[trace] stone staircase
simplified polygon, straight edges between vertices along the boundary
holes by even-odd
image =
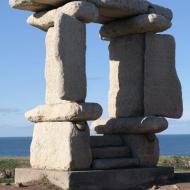
[[[135,158],[132,158],[131,152],[129,147],[125,145],[125,144],[122,139],[118,136],[114,135],[110,135],[108,136],[92,136],[91,139],[91,147],[93,159],[92,168],[95,169],[99,170],[106,169],[111,169],[126,168],[135,167],[139,166],[139,160]]]

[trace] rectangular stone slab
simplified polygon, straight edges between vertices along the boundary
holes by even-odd
[[[131,35],[124,37],[111,40],[109,47],[110,59],[110,78],[109,101],[109,116],[114,118],[117,117],[125,117],[140,116],[144,115],[143,96],[144,96],[143,92],[144,78],[144,50],[145,46],[144,41],[144,34],[134,34],[136,35]]]
[[[111,159],[97,159],[93,160],[93,164],[92,165],[93,169],[98,170],[107,170],[111,169],[130,168],[138,167],[141,165],[139,165],[140,163],[138,159],[130,158],[111,158],[113,159],[109,158]]]
[[[71,170],[77,170],[86,169],[90,168],[92,160],[92,156],[90,147],[90,143],[89,130],[87,126],[85,131],[77,129],[76,123],[68,122],[43,122],[41,123],[35,124],[34,132],[31,147],[30,163],[33,168],[37,169],[64,170],[64,171]]]
[[[113,0],[87,0],[97,5],[98,7],[102,8],[101,12],[102,16],[109,16],[113,17],[126,16],[130,16],[144,13],[148,11],[148,9],[149,3],[143,0],[132,0],[134,1],[128,0],[117,1]],[[11,0],[10,3],[9,3],[11,7],[19,9],[34,11],[40,11],[47,10],[48,6],[59,7],[57,6],[63,5],[68,2],[74,1],[72,0]],[[37,7],[33,5],[39,5],[38,9],[36,9]]]
[[[92,151],[93,159],[106,158],[119,158],[126,157],[126,158],[130,156],[130,149],[126,146],[119,146],[117,147],[104,147],[96,148],[92,148]]]
[[[107,135],[105,136],[90,136],[91,147],[93,148],[100,147],[113,146],[111,147],[118,146],[122,146],[123,144],[123,142],[120,136],[114,135]]]
[[[46,104],[55,104],[60,103],[64,100],[80,102],[84,102],[86,95],[87,90],[85,64],[86,66],[86,28],[84,24],[77,20],[71,17],[64,14],[58,14],[55,25],[54,27],[49,29],[46,38],[46,67],[45,71],[46,83]]]
[[[177,118],[181,117],[183,110],[182,99],[182,95],[180,82],[177,75],[175,65],[175,41],[173,37],[169,35],[162,35],[146,34],[146,41],[145,64],[145,70],[144,93],[144,107],[146,116],[153,115],[172,118]]]
[[[50,182],[63,189],[82,190],[119,190],[134,189],[139,186],[148,185],[146,184],[154,183],[162,179],[168,179],[173,178],[174,174],[174,169],[167,167],[156,167],[154,168],[141,168],[109,170],[100,170],[78,171],[69,172],[59,171],[38,170],[23,168],[16,169],[15,176],[15,183],[18,184],[20,183],[25,184],[35,181],[42,180],[44,176],[47,177]]]
[[[44,10],[48,10],[52,8],[52,6],[45,4],[40,3],[32,1],[33,0],[10,0],[9,3],[9,5],[13,8],[24,10],[26,10],[36,12]]]
[[[100,30],[100,34],[102,39],[110,40],[111,39],[129,35],[132,34],[140,34],[150,32],[156,33],[158,32],[162,32],[167,29],[171,27],[171,22],[163,16],[159,15],[152,13],[154,14],[144,14],[128,18],[114,21],[112,22],[110,22],[102,26]]]

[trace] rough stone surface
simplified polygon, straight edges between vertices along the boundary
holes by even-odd
[[[159,142],[156,136],[152,142],[152,140],[150,141],[148,137],[144,135],[122,135],[123,139],[126,143],[126,147],[127,146],[130,148],[132,156],[140,161],[140,166],[143,167],[154,167],[157,165],[159,158]]]
[[[135,167],[139,167],[139,161],[138,159],[130,158],[116,158],[114,159],[97,159],[93,161],[93,166],[92,164],[93,169],[99,170],[116,169],[122,168],[122,169]]]
[[[32,143],[31,146],[31,154],[30,159],[32,168],[38,169],[42,169],[69,170],[78,170],[91,168],[90,167],[92,160],[92,156],[90,146],[90,140],[88,126],[85,131],[78,130],[75,124],[70,122],[42,122],[44,123],[39,123],[35,125]]]
[[[138,186],[156,182],[162,179],[169,179],[174,176],[174,172],[173,168],[155,167],[157,168],[138,168],[130,169],[100,170],[78,171],[69,172],[59,171],[36,170],[32,169],[28,169],[22,168],[16,169],[16,173],[15,180],[16,184],[22,183],[26,186],[28,182],[31,182],[37,179],[40,180],[45,176],[52,183],[63,189],[82,190],[117,190],[136,189]]]
[[[55,9],[48,11],[44,11],[35,13],[32,15],[27,19],[27,23],[42,30],[47,31],[49,28],[54,26],[54,22],[57,14],[63,13],[76,18],[82,22],[87,23],[96,21],[99,15],[99,12],[97,7],[93,4],[88,2],[82,1],[72,1],[74,2],[67,3],[67,4],[56,9]]]
[[[38,11],[51,9],[52,7],[48,5],[35,2],[31,0],[9,0],[9,3],[12,8],[20,9],[23,10],[27,10],[36,12]]]
[[[110,39],[128,35],[131,34],[141,33],[154,32],[154,33],[161,32],[171,27],[171,22],[163,16],[155,14],[144,14],[146,15],[141,15],[134,17],[118,21],[114,21],[103,26],[102,27],[100,31],[100,36],[101,34],[102,39]]]
[[[54,26],[54,20],[56,16],[57,12],[57,9],[52,9],[54,10],[39,12],[35,13],[29,17],[28,16],[27,23],[44,31],[47,31],[49,28]]]
[[[31,0],[31,1],[39,3],[51,5],[56,6],[58,6],[68,2],[70,0]]]
[[[149,4],[146,1],[142,0],[132,0],[134,1],[128,0],[122,0],[118,1],[114,0],[88,0],[91,2],[95,3],[100,9],[100,14],[103,16],[110,17],[114,18],[112,17],[118,18],[116,17],[121,17],[126,16],[124,17],[131,16],[139,14],[142,14],[146,12],[147,12]]]
[[[114,118],[117,117],[132,117],[144,115],[143,98],[143,94],[144,68],[144,34],[137,34],[136,35],[132,35],[124,37],[111,40],[109,47],[110,59],[110,78],[109,101],[109,116]]]
[[[49,29],[46,38],[46,67],[45,71],[46,83],[46,104],[55,104],[62,103],[62,100],[74,101],[79,102],[84,102],[86,95],[86,80],[85,65],[86,43],[86,29],[84,24],[77,20],[67,15],[63,14],[59,14],[56,20],[55,27]]]
[[[151,116],[153,117],[142,118],[144,117],[134,118],[126,118],[106,119],[100,119],[92,123],[92,129],[98,133],[99,134],[145,134],[158,133],[163,131],[167,129],[168,125],[168,123],[166,119],[161,117],[157,117]]]
[[[28,120],[36,123],[39,122],[49,122],[74,121],[81,121],[94,120],[98,119],[101,115],[102,113],[102,109],[100,105],[95,103],[80,103],[80,104],[72,102],[66,102],[65,100],[65,102],[61,104],[57,104],[45,105],[39,106],[28,112],[25,115]]]
[[[119,146],[121,147],[109,147],[93,148],[92,151],[93,159],[115,158],[126,158],[130,156],[130,151],[128,147],[124,146]]]
[[[149,10],[148,12],[151,13],[153,13],[164,16],[166,18],[169,20],[172,20],[173,16],[173,14],[171,10],[162,6],[150,3]]]
[[[145,64],[145,70],[144,93],[144,107],[146,116],[153,115],[161,116],[166,117],[177,118],[181,117],[183,111],[182,98],[181,87],[180,82],[177,75],[175,67],[175,41],[173,37],[169,35],[162,35],[146,34],[146,41]]]
[[[102,147],[113,146],[111,147],[118,146],[122,146],[123,144],[123,142],[121,137],[116,135],[106,135],[102,136],[92,136],[90,137],[91,145],[92,148]]]

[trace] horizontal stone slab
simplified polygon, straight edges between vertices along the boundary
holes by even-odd
[[[51,5],[44,4],[36,2],[32,0],[10,0],[9,3],[12,8],[14,8],[18,9],[31,11],[36,12],[43,10],[49,10],[53,8]]]
[[[65,102],[66,103],[59,104],[45,105],[39,106],[28,112],[25,115],[28,120],[35,123],[42,122],[52,122],[71,121],[80,121],[95,120],[100,117],[102,113],[102,109],[100,105],[95,103],[83,103]]]
[[[100,15],[108,17],[115,18],[127,17],[140,14],[147,12],[149,5],[150,4],[146,1],[142,0],[132,0],[134,1],[128,0],[122,0],[118,1],[114,0],[88,0],[91,2],[95,3],[100,9]]]
[[[55,9],[48,11],[44,11],[36,13],[35,13],[32,15],[27,19],[27,23],[42,30],[47,31],[49,28],[54,26],[54,21],[57,15],[61,13],[63,13],[76,18],[82,22],[87,23],[92,22],[96,22],[99,16],[99,12],[97,7],[93,4],[85,1],[72,1],[74,2],[67,3],[67,4],[56,9]]]
[[[141,0],[132,0],[134,1],[128,0],[124,0],[117,2],[119,1],[111,0],[88,0],[88,1],[93,3],[99,7],[100,8],[102,8],[101,12],[103,16],[108,16],[117,17],[122,15],[123,16],[130,16],[140,14],[147,12],[149,4],[147,1]],[[10,2],[10,6],[14,8],[21,9],[25,10],[36,11],[36,9],[34,9],[34,5],[39,5],[39,7],[37,11],[40,11],[47,10],[49,6],[59,7],[59,6],[63,5],[68,2],[70,2],[73,0],[48,0],[42,1],[44,0],[11,0]],[[40,5],[42,5],[45,7],[40,7]],[[27,8],[26,6],[27,3]]]
[[[153,117],[148,117],[142,118],[144,117],[130,118],[126,118],[100,119],[92,123],[92,129],[98,133],[99,134],[143,134],[158,133],[163,131],[167,129],[168,125],[168,123],[166,119],[161,117],[157,117],[151,116]]]
[[[97,159],[112,158],[125,158],[130,157],[130,149],[126,146],[122,146],[118,147],[104,147],[96,148],[92,148],[92,153],[93,159]]]
[[[134,17],[122,20],[112,22],[104,25],[100,30],[100,34],[102,39],[110,39],[128,35],[131,34],[141,33],[154,32],[152,33],[162,32],[167,29],[171,27],[171,22],[163,16],[155,14],[143,14],[145,15],[141,15]]]
[[[159,5],[150,3],[148,12],[150,13],[154,13],[160,15],[161,15],[168,19],[168,20],[172,20],[173,16],[173,12],[169,9]]]
[[[92,148],[100,147],[115,146],[121,146],[123,145],[123,141],[121,137],[116,135],[106,135],[102,136],[92,136],[90,137],[91,145]]]
[[[81,190],[92,190],[92,186],[94,190],[118,190],[135,189],[140,186],[146,185],[157,182],[162,179],[168,179],[173,178],[174,174],[174,169],[169,167],[157,167],[153,168],[139,168],[127,169],[105,170],[100,170],[78,171],[71,171],[67,172],[63,171],[45,170],[37,170],[29,168],[17,168],[15,172],[15,183],[17,184],[22,183],[20,184],[26,185],[31,182],[37,181],[41,181],[45,177],[53,184],[63,189],[79,190],[79,186]]]
[[[139,161],[138,159],[128,158],[116,158],[114,159],[98,159],[94,160],[92,165],[93,169],[101,170],[112,169],[128,168],[137,167],[139,166]]]

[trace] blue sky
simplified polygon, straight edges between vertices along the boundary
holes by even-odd
[[[0,100],[0,136],[31,136],[33,128],[31,123],[27,122],[24,117],[24,113],[34,107],[40,104],[44,104],[45,85],[44,76],[45,52],[44,41],[45,33],[26,24],[26,19],[32,13],[11,9],[8,5],[8,1],[2,0],[0,4],[1,9],[0,14],[1,29],[0,30]],[[152,0],[152,2],[163,5],[172,9],[174,13],[173,27],[169,30],[165,32],[175,36],[177,44],[176,61],[178,74],[182,84],[183,89],[184,109],[184,114],[181,120],[170,120],[170,128],[163,134],[190,134],[190,66],[189,62],[190,48],[190,33],[189,14],[190,0],[185,0],[181,1],[177,0]],[[109,69],[108,58],[108,53],[107,49],[108,43],[100,40],[98,30],[99,32],[100,25],[92,24],[87,25],[87,68],[88,92],[87,101],[92,102],[98,102],[103,106],[104,110],[103,117],[107,116],[108,73]]]

